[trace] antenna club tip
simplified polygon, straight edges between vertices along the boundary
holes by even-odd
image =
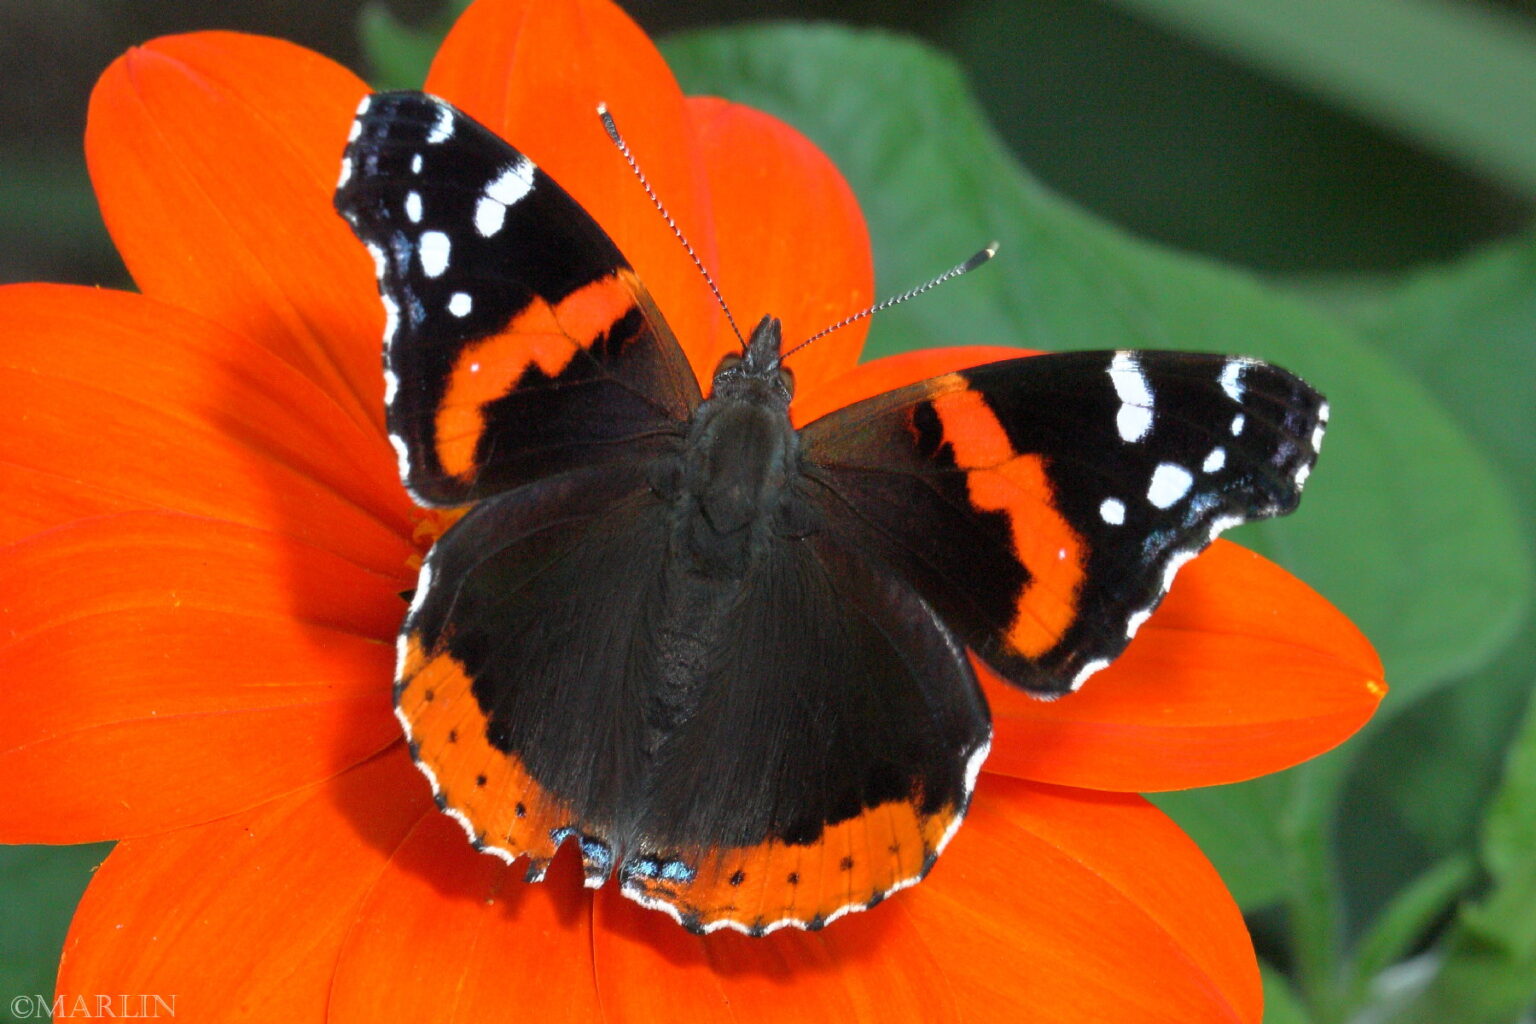
[[[959,269],[959,273],[965,273],[975,269],[995,256],[999,249],[999,243],[994,241],[968,259]]]
[[[1000,249],[1000,242],[993,240],[983,249],[988,259],[995,256]]]
[[[596,111],[604,126],[606,132],[616,145],[621,141],[615,121],[610,113],[606,102],[599,102],[596,107]]]

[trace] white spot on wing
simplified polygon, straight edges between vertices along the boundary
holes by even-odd
[[[435,771],[423,761],[417,760],[415,763],[421,772],[428,780],[432,790],[433,795],[436,796],[441,793],[441,787],[437,777]]]
[[[1154,398],[1145,377],[1133,353],[1124,350],[1115,352],[1108,369],[1111,382],[1122,404],[1117,415],[1117,427],[1123,441],[1128,443],[1142,440],[1152,426]]]
[[[1128,640],[1134,638],[1140,628],[1152,615],[1152,610],[1148,608],[1132,613],[1127,621],[1126,630],[1126,636]]]
[[[496,202],[488,197],[482,196],[477,203],[474,219],[477,232],[483,237],[491,237],[503,226],[506,210],[505,206]]]
[[[388,294],[380,296],[386,315],[384,335],[384,343],[386,347],[393,343],[399,324],[399,308],[396,302]]]
[[[1153,415],[1150,409],[1126,404],[1122,404],[1119,409],[1116,421],[1118,430],[1122,440],[1128,443],[1139,441],[1147,434],[1153,424]]]
[[[1154,399],[1133,352],[1121,350],[1116,352],[1111,361],[1108,371],[1117,396],[1123,403],[1137,405],[1150,406]]]
[[[965,772],[965,788],[967,805],[975,787],[981,769],[990,751],[990,735],[968,757]],[[934,857],[942,853],[958,830],[964,818],[964,814],[957,814],[951,821],[934,848]]]
[[[447,268],[451,251],[451,244],[447,235],[440,231],[427,231],[422,234],[419,243],[418,254],[423,272],[429,277],[435,278],[441,275]]]
[[[462,811],[450,806],[443,809],[444,814],[459,823],[472,843],[477,839],[478,832],[471,821]]]
[[[356,141],[359,137],[362,130],[362,126],[360,120],[354,120],[349,128],[348,143]]]
[[[392,404],[397,396],[399,387],[399,380],[397,375],[391,370],[386,368],[384,372],[385,386],[384,399],[387,404]]]
[[[1213,521],[1210,529],[1209,536],[1212,541],[1221,533],[1229,529],[1244,524],[1245,518],[1238,516],[1220,516]]]
[[[1087,679],[1110,664],[1109,659],[1100,659],[1087,662],[1071,682],[1070,689],[1077,692]]]
[[[1298,489],[1304,487],[1305,483],[1309,476],[1312,468],[1310,465],[1303,463],[1297,470],[1294,476],[1294,482]]]
[[[1230,427],[1230,431],[1233,436],[1240,436],[1244,429],[1246,422],[1246,416],[1242,413],[1238,413],[1233,419]]]
[[[491,237],[503,227],[507,209],[525,197],[533,188],[534,164],[525,156],[521,156],[486,187],[484,194],[478,200],[474,217],[477,230],[482,237]]]
[[[1165,567],[1161,586],[1164,593],[1168,591],[1179,569],[1199,553],[1194,548],[1175,552]]]
[[[413,154],[411,165],[411,172],[414,174],[420,174],[423,166],[423,156],[419,153]]]
[[[473,305],[471,296],[464,292],[456,292],[450,297],[447,307],[450,313],[457,317],[465,317],[471,310]]]
[[[350,178],[352,171],[352,163],[350,157],[344,157],[341,163],[341,168],[336,187],[338,189],[344,187]]]
[[[1167,509],[1180,500],[1186,495],[1193,481],[1191,474],[1184,468],[1173,463],[1164,462],[1158,465],[1154,470],[1147,494],[1147,500],[1157,509]]]
[[[525,155],[520,157],[486,188],[486,196],[506,206],[510,206],[521,200],[532,190],[535,170],[533,163]]]
[[[1219,378],[1219,382],[1222,389],[1234,402],[1241,402],[1244,391],[1242,383],[1242,374],[1251,363],[1251,359],[1231,358],[1224,364]]]
[[[413,190],[407,194],[404,205],[405,212],[409,220],[413,223],[418,223],[422,220],[423,210],[422,199],[420,193]]]
[[[366,249],[374,262],[376,276],[381,282],[385,274],[387,266],[387,257],[383,248],[373,243],[366,243]]]
[[[402,481],[407,480],[410,475],[409,455],[406,444],[399,435],[390,433],[389,440],[397,455],[398,471]]]
[[[1117,526],[1124,524],[1126,508],[1123,502],[1114,498],[1107,498],[1100,504],[1099,513],[1104,522]]]
[[[433,582],[433,571],[430,557],[423,563],[407,616],[414,616],[424,604]]]
[[[1226,461],[1226,453],[1223,447],[1218,446],[1212,449],[1206,458],[1202,466],[1202,471],[1208,474],[1213,474],[1224,468]]]
[[[371,105],[372,96],[370,94],[363,97],[356,109],[355,114],[356,117],[361,117],[367,113]]]
[[[452,110],[445,104],[440,104],[437,119],[427,136],[426,141],[430,144],[440,144],[452,136],[454,127]]]

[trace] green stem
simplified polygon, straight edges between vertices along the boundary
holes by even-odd
[[[1293,771],[1291,806],[1281,826],[1286,848],[1286,911],[1299,988],[1314,1020],[1326,1024],[1344,1021],[1347,1010],[1343,982],[1341,900],[1330,835],[1330,829],[1344,761],[1334,756]]]

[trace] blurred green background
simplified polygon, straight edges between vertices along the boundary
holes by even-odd
[[[665,48],[689,91],[721,93],[781,114],[821,143],[849,176],[870,217],[882,293],[919,281],[993,236],[1006,244],[999,266],[881,318],[870,343],[877,350],[966,341],[1054,348],[1135,345],[1245,351],[1285,361],[1328,391],[1337,411],[1327,451],[1298,518],[1247,530],[1238,538],[1288,565],[1350,613],[1380,648],[1394,691],[1367,732],[1314,764],[1251,784],[1156,798],[1198,838],[1242,902],[1266,968],[1269,1022],[1506,1022],[1536,1018],[1536,720],[1526,711],[1536,671],[1530,612],[1532,532],[1536,519],[1536,168],[1536,2],[1453,0],[964,0],[957,2],[625,2],[652,35],[674,34]],[[55,1],[0,4],[0,281],[43,279],[128,286],[92,203],[79,148],[93,78],[125,47],[162,33],[220,26],[283,36],[338,58],[377,82],[409,85],[442,15],[438,3]],[[0,850],[0,994],[47,992],[71,908],[106,847]],[[851,32],[756,26],[762,19],[824,21],[882,30]]]

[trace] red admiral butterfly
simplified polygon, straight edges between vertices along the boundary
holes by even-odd
[[[400,636],[395,705],[418,765],[477,847],[510,861],[525,856],[537,881],[566,839],[577,843],[590,887],[616,874],[621,892],[699,931],[817,927],[921,880],[962,821],[990,739],[989,716],[966,651],[1043,699],[1068,693],[1118,655],[1167,590],[1176,570],[1228,526],[1293,510],[1328,418],[1322,397],[1287,371],[1252,359],[1170,352],[1076,352],[1016,359],[964,370],[872,397],[794,430],[787,414],[794,383],[780,363],[780,323],[765,315],[742,352],[721,362],[705,399],[673,333],[616,246],[574,200],[522,154],[444,102],[419,93],[385,93],[362,102],[345,155],[335,203],[375,258],[384,305],[387,420],[405,486],[423,506],[470,506],[427,556]]]

